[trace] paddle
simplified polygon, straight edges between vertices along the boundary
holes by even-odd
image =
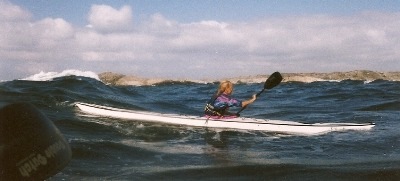
[[[257,97],[267,89],[271,89],[278,85],[282,80],[283,79],[280,73],[278,72],[274,72],[274,73],[270,75],[270,76],[266,81],[263,88],[260,92],[256,94],[256,98]],[[245,108],[246,109],[247,106],[243,107],[242,106],[241,110],[240,110],[235,114],[239,116],[241,111],[242,112]]]

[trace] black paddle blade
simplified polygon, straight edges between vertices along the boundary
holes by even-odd
[[[264,87],[260,92],[256,94],[256,98],[257,97],[263,92],[264,92],[265,89],[271,89],[279,84],[282,80],[283,79],[280,73],[278,72],[274,72],[274,73],[270,75],[270,76],[266,81],[264,85]],[[241,110],[240,110],[235,114],[238,116],[240,116],[240,112],[241,112],[245,109],[246,109],[247,106],[243,107],[242,106]]]
[[[279,84],[282,80],[283,79],[280,73],[278,72],[274,72],[266,81],[264,85],[264,89],[271,89]]]

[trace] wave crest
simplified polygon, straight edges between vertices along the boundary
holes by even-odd
[[[51,81],[57,78],[69,76],[75,76],[86,77],[98,80],[100,81],[100,79],[98,75],[94,72],[88,71],[84,71],[69,69],[71,70],[65,70],[61,72],[45,72],[41,71],[41,72],[19,80],[36,81]]]

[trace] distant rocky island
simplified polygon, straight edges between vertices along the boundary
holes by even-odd
[[[320,73],[281,73],[284,79],[283,82],[302,82],[307,83],[319,81],[331,81],[354,80],[368,81],[381,80],[400,81],[400,72],[380,72],[365,70],[354,70],[356,71],[342,72]],[[195,80],[188,80],[176,79],[176,80],[157,78],[144,78],[131,75],[127,75],[110,72],[105,72],[98,75],[100,80],[106,84],[121,86],[134,86],[151,85],[158,84],[166,82],[188,82],[203,83],[218,82],[222,80],[229,80],[235,83],[260,83],[265,81],[270,75],[265,75],[245,76],[229,78],[211,80],[213,79]]]

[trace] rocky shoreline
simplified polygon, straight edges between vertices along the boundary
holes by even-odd
[[[356,71],[343,72],[321,73],[281,73],[284,78],[283,82],[302,82],[307,83],[319,81],[332,81],[353,80],[370,81],[379,80],[400,81],[400,72],[380,72],[365,70],[354,70]],[[168,82],[190,82],[201,83],[218,82],[222,80],[229,80],[235,83],[258,83],[263,82],[270,76],[268,75],[244,76],[231,78],[210,80],[212,79],[196,80],[186,80],[178,79],[174,80],[157,78],[145,78],[134,76],[121,74],[110,72],[99,73],[100,80],[106,84],[121,86],[136,86],[151,85],[163,83]]]

